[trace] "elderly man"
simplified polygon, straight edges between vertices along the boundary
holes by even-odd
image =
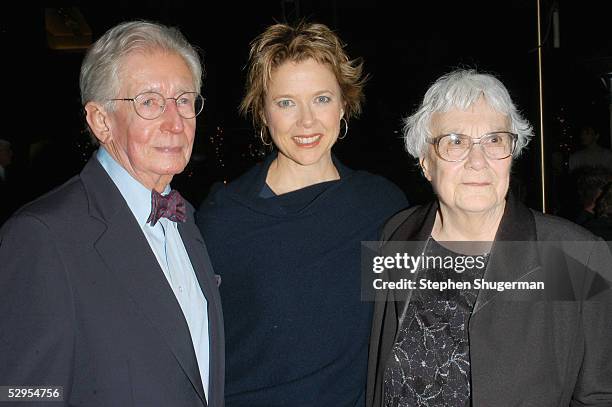
[[[89,129],[102,146],[79,174],[62,186],[18,211],[0,230],[0,387],[0,400],[62,400],[67,405],[110,406],[222,406],[224,366],[223,325],[217,283],[203,241],[193,221],[193,208],[168,186],[174,175],[183,171],[191,155],[197,117],[204,105],[200,92],[202,70],[197,52],[176,29],[146,22],[129,22],[116,26],[104,34],[89,50],[81,67],[80,86]],[[34,390],[25,392],[21,386],[34,386]]]

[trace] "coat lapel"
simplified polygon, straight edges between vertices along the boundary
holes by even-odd
[[[389,241],[392,245],[386,245],[390,252],[385,253],[383,248],[384,255],[393,256],[401,247],[403,241],[410,246],[406,246],[406,251],[412,254],[416,251],[420,253],[425,249],[426,242],[429,238],[435,219],[438,207],[437,202],[436,202],[416,208],[409,218],[396,229],[390,237]],[[392,296],[394,299],[396,315],[401,318],[406,305],[410,300],[413,290],[394,290]],[[400,281],[401,278],[406,278],[406,271],[393,269],[389,271],[390,277],[390,281]],[[409,277],[414,281],[417,277],[418,273],[412,273]],[[418,242],[419,247],[415,247],[415,242]]]
[[[534,242],[536,238],[535,221],[533,215],[529,209],[516,200],[512,194],[508,194],[504,214],[496,235],[490,258],[483,278],[487,281],[493,282],[516,281],[538,267],[538,255]],[[399,240],[425,242],[430,235],[435,219],[438,208],[437,201],[418,208],[405,222],[398,227],[389,240]],[[474,309],[473,314],[477,312],[501,292],[494,290],[480,290]],[[411,290],[401,290],[396,295],[396,311],[399,318],[412,293]],[[390,279],[401,278],[398,274],[391,272]],[[411,250],[415,249],[412,245]]]
[[[81,178],[85,186],[90,203],[90,214],[106,225],[106,230],[95,244],[95,248],[118,282],[125,287],[130,296],[138,305],[144,314],[161,335],[192,384],[202,401],[206,404],[203,388],[188,327],[179,304],[135,218],[116,187],[94,156],[85,167],[81,174]]]
[[[376,299],[370,343],[370,348],[367,391],[367,405],[382,405],[384,372],[388,358],[396,340],[404,310],[411,298],[412,290],[377,290]],[[421,252],[423,249],[432,229],[437,209],[437,201],[428,205],[421,206],[401,212],[397,215],[398,221],[393,218],[386,224],[381,239],[381,255],[386,256],[391,256],[406,250],[410,254],[416,249],[414,241],[422,243]],[[399,281],[403,278],[407,278],[405,270],[390,269],[386,278],[390,281]],[[412,273],[409,278],[414,281],[417,277],[417,273]]]
[[[485,281],[494,282],[513,282],[519,280],[539,267],[538,253],[536,245],[536,230],[534,217],[530,210],[519,202],[510,193],[507,198],[504,214],[500,223],[491,252],[490,259],[483,277]],[[496,290],[480,290],[472,313],[472,317],[476,314],[501,292]]]

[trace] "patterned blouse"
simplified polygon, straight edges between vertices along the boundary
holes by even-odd
[[[448,280],[468,282],[472,285],[469,289],[448,289],[443,291],[431,289],[414,289],[400,320],[399,331],[384,376],[384,406],[389,407],[421,406],[425,407],[444,406],[470,406],[471,402],[470,384],[469,321],[478,293],[473,284],[474,280],[482,278],[488,259],[488,255],[483,255],[481,267],[466,268],[461,274],[453,269],[437,268],[422,269],[418,271],[417,284],[421,279],[444,282]],[[428,256],[441,256],[443,259],[465,257],[444,247],[429,237],[424,254]]]

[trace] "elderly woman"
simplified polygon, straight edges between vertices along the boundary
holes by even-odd
[[[609,283],[597,273],[610,273],[610,256],[605,244],[574,224],[527,209],[508,192],[512,162],[532,137],[532,129],[517,111],[505,87],[497,78],[470,70],[459,70],[439,78],[427,92],[419,110],[406,120],[405,135],[406,149],[418,160],[424,175],[432,183],[437,199],[431,204],[412,208],[395,215],[384,227],[382,253],[389,255],[403,247],[410,255],[422,257],[424,263],[413,273],[407,274],[398,268],[387,268],[386,277],[393,283],[407,277],[415,283],[411,286],[389,285],[377,292],[370,349],[367,406],[511,406],[612,405],[612,303]],[[466,264],[466,253],[477,259],[469,269],[429,261],[438,257]]]
[[[360,301],[360,240],[377,240],[385,220],[408,204],[398,188],[384,178],[345,167],[331,152],[335,142],[347,136],[349,119],[360,112],[363,82],[361,64],[348,58],[338,37],[323,24],[302,23],[294,27],[283,24],[272,25],[252,43],[247,84],[242,110],[251,114],[263,143],[276,147],[269,157],[235,181],[210,194],[198,213],[198,223],[207,243],[215,270],[222,277],[220,286],[226,323],[226,406],[364,406],[368,343],[373,305]]]

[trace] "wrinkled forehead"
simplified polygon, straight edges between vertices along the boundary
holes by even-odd
[[[168,83],[172,82],[185,91],[197,91],[195,87],[197,83],[196,79],[188,63],[183,56],[176,52],[159,48],[145,48],[133,50],[119,59],[117,73],[117,79],[119,88],[126,89],[140,88],[144,87],[148,90],[159,91],[162,82]]]

